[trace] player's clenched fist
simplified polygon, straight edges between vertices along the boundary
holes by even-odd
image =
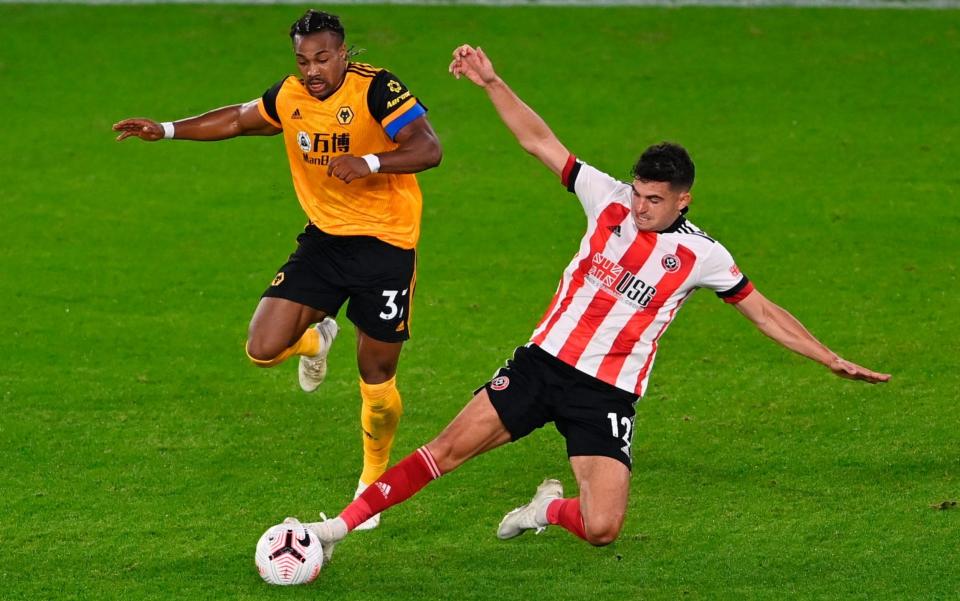
[[[156,141],[164,138],[164,128],[158,123],[148,119],[138,118],[133,119],[125,119],[113,125],[112,130],[121,132],[116,140],[121,141],[129,137],[136,136],[146,141]]]
[[[363,158],[350,155],[343,155],[333,158],[329,163],[327,172],[328,176],[336,177],[347,183],[349,183],[356,179],[368,176],[371,172],[369,165]]]

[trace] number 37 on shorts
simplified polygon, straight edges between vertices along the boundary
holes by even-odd
[[[401,290],[384,290],[382,294],[384,298],[384,307],[378,316],[383,320],[388,321],[396,319],[403,319],[406,315],[407,307],[409,306],[408,289]]]

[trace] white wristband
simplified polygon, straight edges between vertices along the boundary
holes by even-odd
[[[162,122],[160,124],[164,131],[164,139],[174,139],[175,129],[173,122]]]
[[[362,157],[365,161],[370,169],[371,173],[378,173],[380,168],[380,161],[377,155],[373,154],[367,154]]]

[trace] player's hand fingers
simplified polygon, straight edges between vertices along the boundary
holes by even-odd
[[[125,128],[117,138],[117,141],[121,141],[127,138],[132,137],[141,137],[141,130],[132,128]]]
[[[153,123],[147,120],[138,118],[136,119],[126,119],[119,122],[114,126],[114,129],[121,130],[136,130],[140,129],[146,125]]]
[[[864,378],[871,383],[880,383],[889,381],[890,378],[890,374],[885,374],[868,370],[865,370]]]
[[[333,167],[332,172],[332,176],[337,178],[343,181],[347,181],[347,178],[351,171],[348,164],[341,160]]]
[[[334,176],[334,171],[338,164],[342,161],[343,157],[335,157],[329,162],[327,172],[327,176]]]
[[[870,383],[876,383],[885,382],[890,379],[890,374],[884,374],[870,370],[854,363],[838,358],[833,367],[833,371],[839,376],[848,379],[866,381]]]
[[[480,63],[486,66],[491,65],[491,62],[485,53],[482,49],[478,47],[476,52]]]
[[[485,61],[477,54],[475,53],[463,59],[465,63],[469,68],[478,73],[490,69],[489,61]]]
[[[850,379],[864,381],[870,383],[877,383],[883,381],[879,378],[879,374],[874,373],[872,372],[867,371],[863,372],[860,372],[850,377]]]

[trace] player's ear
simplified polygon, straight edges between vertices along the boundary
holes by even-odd
[[[678,209],[682,210],[688,206],[692,201],[692,197],[689,191],[685,191],[680,194],[678,201]]]

